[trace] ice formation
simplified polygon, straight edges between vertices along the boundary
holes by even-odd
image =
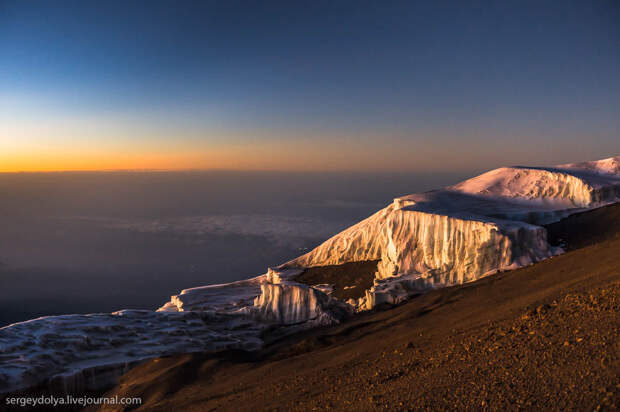
[[[252,304],[256,296],[260,293],[261,285],[267,281],[268,276],[273,276],[271,269],[268,274],[245,280],[224,284],[204,286],[183,290],[180,294],[171,296],[171,300],[161,307],[158,311],[171,312],[196,311],[211,311],[221,313],[230,313],[242,308],[246,307]]]
[[[270,267],[266,274],[250,279],[226,284],[201,287],[183,290],[179,295],[173,295],[170,301],[160,308],[160,312],[208,311],[216,313],[234,314],[247,316],[265,324],[292,325],[311,321],[315,324],[330,324],[339,321],[347,312],[348,306],[328,296],[330,290],[321,285],[313,287],[295,282],[289,279],[303,272],[299,269],[288,269],[277,270]]]
[[[103,385],[137,362],[162,355],[233,348],[252,350],[263,345],[264,333],[276,327],[293,330],[338,322],[354,312],[371,309],[383,303],[396,304],[426,290],[473,281],[497,271],[525,266],[562,252],[548,244],[543,224],[558,220],[572,213],[601,206],[620,200],[620,156],[596,161],[561,165],[548,168],[524,167],[503,167],[439,190],[400,197],[368,218],[332,237],[313,250],[258,277],[232,283],[185,289],[156,311],[124,311],[106,314],[52,316],[14,324],[0,329],[0,393],[46,384],[68,391],[81,390]],[[379,259],[373,286],[359,299],[342,302],[332,296],[332,285],[303,285],[294,280],[305,268]]]
[[[281,268],[300,268],[342,264],[355,261],[380,260],[375,278],[375,284],[358,302],[350,302],[359,310],[370,309],[380,303],[398,303],[412,295],[429,289],[469,282],[498,271],[525,266],[560,253],[562,249],[551,247],[547,242],[545,229],[538,225],[556,221],[572,213],[618,201],[620,197],[620,174],[615,173],[619,166],[620,156],[608,159],[546,168],[503,167],[443,189],[395,198],[393,203],[366,219],[329,239],[310,252],[284,264]]]
[[[325,285],[314,288],[287,279],[302,272],[298,270],[270,270],[265,274],[248,280],[183,290],[157,311],[125,310],[107,314],[69,315],[44,317],[0,328],[0,394],[27,388],[44,386],[60,393],[70,393],[97,390],[110,384],[130,367],[144,360],[173,354],[199,352],[213,352],[227,349],[256,350],[264,344],[264,333],[276,326],[280,328],[279,336],[305,328],[336,323],[351,313],[350,306],[327,296]]]
[[[0,328],[0,393],[44,385],[50,387],[59,392],[70,393],[98,389],[107,385],[131,366],[142,360],[170,354],[221,350],[231,348],[249,350],[257,349],[262,345],[260,325],[245,317],[197,311],[172,313],[137,310],[127,310],[106,314],[70,315],[44,317]]]

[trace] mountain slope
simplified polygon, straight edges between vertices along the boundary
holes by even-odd
[[[335,327],[310,331],[289,338],[252,355],[230,352],[218,355],[188,355],[150,361],[130,371],[108,395],[141,396],[145,403],[140,410],[313,410],[334,409],[359,410],[518,409],[612,410],[620,404],[618,373],[620,369],[620,261],[620,205],[613,205],[571,217],[571,225],[560,224],[549,225],[549,232],[558,234],[574,250],[531,266],[485,278],[465,285],[435,290],[389,310],[361,315],[351,322]],[[582,231],[588,227],[608,227],[601,236],[595,231]]]

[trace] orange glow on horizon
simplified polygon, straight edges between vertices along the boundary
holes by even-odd
[[[464,158],[455,152],[443,152],[437,148],[401,147],[395,146],[379,147],[356,145],[343,145],[332,147],[319,143],[298,144],[285,144],[287,143],[217,147],[212,149],[198,148],[194,151],[182,150],[164,150],[140,151],[134,148],[130,150],[58,150],[54,152],[38,151],[28,153],[20,152],[0,152],[0,173],[39,172],[161,170],[172,171],[195,170],[245,170],[268,171],[363,171],[449,172],[478,169],[483,162],[489,168],[511,164],[509,159],[494,158],[494,164],[489,164],[487,151],[483,150]]]
[[[535,152],[540,143],[538,137],[514,131],[488,129],[483,132],[446,125],[421,127],[414,130],[370,128],[354,131],[336,128],[250,128],[242,125],[235,128],[203,128],[162,121],[144,122],[122,115],[80,115],[28,112],[24,109],[10,109],[18,103],[4,105],[10,110],[0,111],[0,172],[110,171],[115,170],[220,170],[307,171],[367,171],[446,172],[482,170],[525,162],[543,164],[565,163],[574,158],[574,153],[583,149],[581,136],[563,136],[563,145],[552,152]],[[507,138],[522,143],[505,151]],[[591,153],[587,158],[601,157]],[[537,153],[536,160],[532,159],[532,152]]]
[[[124,135],[120,138],[97,136],[79,139],[66,134],[31,133],[27,130],[11,134],[17,137],[9,140],[1,138],[8,135],[0,132],[0,173],[29,172],[144,170],[245,170],[268,171],[365,171],[450,172],[480,170],[519,163],[522,159],[531,157],[529,145],[525,145],[508,153],[501,151],[502,142],[489,139],[469,137],[465,148],[452,133],[421,133],[414,137],[380,137],[379,133],[371,135],[293,134],[291,138],[265,133],[245,134],[213,135],[203,140],[181,136],[175,139],[158,137],[151,139],[142,135],[129,139]],[[566,144],[554,155],[558,159],[537,159],[539,164],[555,164],[571,157],[562,155],[561,151],[570,151],[570,145]],[[520,141],[526,142],[531,139],[521,136]]]

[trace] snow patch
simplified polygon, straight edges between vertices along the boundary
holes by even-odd
[[[563,164],[555,167],[562,169],[575,170],[581,170],[590,171],[596,173],[618,175],[620,175],[620,156],[616,156],[608,158],[599,160],[582,162],[577,163]]]

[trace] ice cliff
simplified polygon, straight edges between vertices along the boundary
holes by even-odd
[[[364,220],[329,239],[310,252],[284,264],[280,268],[301,268],[342,264],[355,261],[380,260],[375,278],[375,284],[358,302],[350,302],[359,310],[371,309],[379,303],[397,303],[411,295],[430,289],[469,282],[501,270],[511,269],[531,264],[561,252],[547,243],[546,230],[538,225],[558,220],[572,213],[618,201],[620,197],[619,157],[597,161],[563,165],[548,168],[534,167],[503,167],[443,189],[395,198],[393,203]]]
[[[407,274],[428,272],[438,287],[470,281],[492,271],[526,265],[552,255],[554,251],[548,246],[544,228],[526,223],[465,214],[442,215],[416,210],[414,205],[398,208],[393,204],[376,214],[330,239],[309,253],[286,264],[286,267],[302,267],[336,265],[355,261],[380,260],[376,277],[380,279]]]
[[[266,274],[247,280],[220,285],[214,285],[183,290],[179,295],[173,295],[170,301],[160,308],[159,312],[205,311],[222,314],[241,315],[246,316],[266,325],[292,325],[308,322],[315,324],[332,324],[345,317],[349,309],[347,305],[332,298],[320,286],[314,287],[292,281],[291,278],[301,273],[301,269],[277,269],[269,268]]]
[[[357,311],[372,309],[383,303],[395,304],[430,289],[469,282],[496,272],[528,265],[563,251],[548,244],[544,224],[560,219],[572,213],[616,202],[620,199],[620,156],[596,161],[560,165],[553,167],[503,167],[443,189],[399,197],[373,215],[327,240],[312,251],[272,269],[263,275],[242,281],[187,289],[174,296],[157,311],[125,311],[107,314],[51,316],[0,328],[0,393],[43,384],[74,390],[101,386],[135,362],[167,354],[235,348],[251,350],[262,346],[266,332],[277,328],[289,330],[336,323]],[[371,260],[379,260],[373,286],[362,297],[343,302],[332,296],[332,284],[304,285],[294,279],[307,268]]]

